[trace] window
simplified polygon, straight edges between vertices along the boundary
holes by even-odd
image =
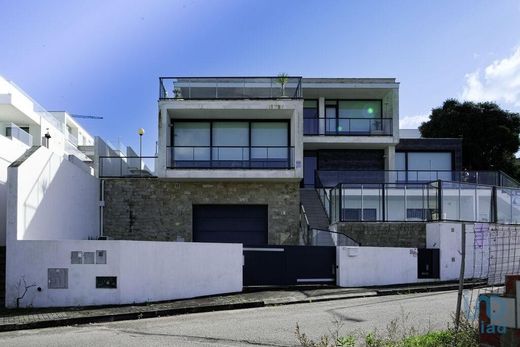
[[[378,118],[382,117],[381,106],[381,100],[346,100],[344,101],[339,101],[338,114],[340,118]]]
[[[343,209],[343,216],[342,216],[344,221],[362,221],[361,217],[363,214],[363,221],[376,221],[377,219],[377,211],[376,209],[368,208],[363,209],[353,208],[345,208],[347,209]]]
[[[452,170],[452,160],[450,152],[408,152],[408,170]]]
[[[409,208],[407,210],[407,219],[410,220],[431,220],[432,218],[433,209],[410,208]]]
[[[249,154],[247,148],[249,141],[249,124],[246,122],[214,122],[212,126],[213,142],[212,144],[213,148],[213,155],[212,153],[213,160],[249,160]]]
[[[319,134],[319,115],[318,100],[304,100],[304,106],[303,110],[304,120],[304,135],[315,135]]]
[[[184,121],[176,121],[173,125],[172,136],[172,166],[176,167],[229,168],[246,168],[251,167],[274,168],[287,168],[291,154],[289,144],[289,121],[229,121],[221,120],[204,122]]]
[[[173,154],[176,160],[182,161],[183,160],[210,160],[210,155],[209,148],[207,148],[210,144],[210,122],[175,122],[173,128],[173,137],[172,141],[175,145],[175,149]]]
[[[304,114],[304,118],[317,118],[319,113],[318,108],[318,100],[304,100],[304,110],[303,108]]]
[[[272,160],[287,160],[288,156],[288,124],[284,122],[251,122],[251,159]]]

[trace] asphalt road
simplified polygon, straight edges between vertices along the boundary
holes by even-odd
[[[389,322],[394,319],[405,320],[407,325],[423,330],[444,329],[451,320],[451,316],[456,304],[456,291],[435,293],[426,293],[353,299],[240,310],[193,314],[168,317],[119,322],[0,333],[0,346],[168,346],[216,345],[225,346],[259,345],[266,346],[293,346],[298,344],[294,334],[296,323],[300,325],[302,331],[314,339],[335,328],[337,320],[342,322],[341,333],[377,330],[384,333]]]

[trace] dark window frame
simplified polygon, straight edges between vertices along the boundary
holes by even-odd
[[[250,156],[252,152],[252,149],[259,148],[270,148],[268,147],[277,148],[286,147],[289,152],[293,146],[291,146],[291,119],[259,119],[255,118],[251,119],[242,119],[244,118],[236,119],[222,118],[210,119],[181,119],[170,119],[170,148],[172,149],[176,147],[175,142],[175,123],[209,123],[210,127],[210,137],[209,146],[185,146],[188,147],[192,147],[209,148],[210,157],[209,158],[209,162],[214,162],[213,155],[213,148],[238,147],[247,148]],[[215,122],[241,122],[248,123],[248,142],[247,146],[214,146],[213,141],[213,126]],[[286,124],[287,130],[287,146],[252,146],[252,123],[279,123]],[[291,158],[291,154],[288,152],[287,162],[290,162]],[[291,164],[288,164],[287,168],[291,168]],[[219,167],[211,167],[211,169],[215,169]],[[251,158],[249,157],[249,162],[251,162]],[[240,168],[247,168],[245,167],[237,167]]]

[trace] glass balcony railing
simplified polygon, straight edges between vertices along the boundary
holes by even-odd
[[[304,118],[304,135],[345,136],[343,135],[354,136],[392,136],[393,132],[392,125],[392,118],[348,118],[344,117],[334,118],[319,118],[314,117],[310,118]]]
[[[316,176],[320,180],[314,179],[325,187],[333,187],[340,183],[360,183],[364,184],[373,183],[424,183],[438,180],[480,184],[510,187],[518,187],[518,183],[514,179],[499,171],[457,171],[435,170],[316,170]]]
[[[470,183],[437,181],[423,184],[397,183],[369,184],[339,184],[335,187],[328,190],[329,204],[328,210],[331,223],[346,222],[424,222],[429,221],[478,222],[485,222],[516,225],[520,224],[520,189],[500,187]]]
[[[5,124],[5,133],[6,137],[13,139],[13,138],[18,140],[30,147],[32,146],[33,142],[33,137],[29,133],[15,125],[14,123],[9,123]]]
[[[294,168],[294,148],[286,146],[225,146],[218,147],[212,146],[175,146],[168,148],[167,152],[169,157],[167,166],[171,169],[205,169],[209,168],[214,169],[290,169]]]
[[[282,79],[278,77],[160,77],[159,99],[175,99],[179,100],[204,99],[273,99],[288,98],[293,99],[302,97],[301,77],[289,77]]]

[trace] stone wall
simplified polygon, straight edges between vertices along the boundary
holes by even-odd
[[[401,223],[397,222],[389,223],[373,223],[349,222],[347,223],[339,223],[334,226],[337,231],[345,234],[361,244],[362,246],[385,247],[403,247],[426,248],[426,223],[415,223],[411,222]]]
[[[104,235],[121,240],[185,241],[192,241],[192,204],[268,204],[268,244],[298,244],[299,214],[299,183],[293,182],[177,182],[150,178],[136,179],[122,179],[109,179],[104,181]]]

